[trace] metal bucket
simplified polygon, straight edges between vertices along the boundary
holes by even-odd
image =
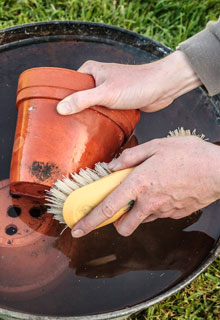
[[[113,226],[109,226],[96,231],[81,239],[72,239],[69,230],[60,235],[62,229],[46,212],[42,202],[22,197],[17,197],[9,192],[8,182],[11,154],[17,115],[15,106],[17,81],[20,73],[29,68],[44,66],[52,66],[76,69],[85,61],[91,59],[100,61],[133,64],[147,63],[162,57],[169,53],[169,49],[147,38],[125,30],[99,24],[69,21],[63,22],[58,21],[32,24],[14,27],[0,31],[0,84],[1,101],[0,106],[0,200],[1,207],[0,242],[0,317],[4,319],[37,319],[41,320],[58,319],[123,319],[156,303],[176,292],[188,284],[209,266],[220,253],[220,205],[218,201],[201,211],[181,220],[162,219],[140,226],[132,236],[125,238],[118,235]],[[153,138],[166,136],[170,130],[182,126],[188,129],[196,128],[198,133],[204,133],[209,140],[216,143],[220,141],[220,100],[218,96],[210,99],[202,89],[197,89],[176,100],[170,107],[156,113],[148,114],[142,113],[133,138],[140,144]]]

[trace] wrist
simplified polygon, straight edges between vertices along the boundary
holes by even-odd
[[[201,81],[193,69],[187,57],[182,51],[178,50],[177,50],[164,59],[165,60],[166,58],[167,68],[169,68],[169,74],[170,94],[174,95],[173,96],[173,100],[180,96],[202,85]]]
[[[148,98],[148,104],[146,107],[142,107],[141,110],[148,112],[153,112],[164,108],[171,104],[175,99],[188,92],[198,87],[202,84],[199,78],[191,66],[186,55],[182,51],[178,50],[164,58],[152,63],[138,66],[140,67],[144,75],[143,78],[143,82],[146,83],[146,95]],[[153,91],[149,99],[149,90]]]

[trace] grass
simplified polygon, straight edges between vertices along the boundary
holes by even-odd
[[[99,22],[119,26],[142,34],[151,37],[160,42],[174,49],[177,44],[204,28],[208,20],[212,19],[216,20],[220,11],[220,1],[216,0],[184,0],[180,1],[170,0],[126,0],[57,0],[53,1],[47,0],[0,0],[0,27],[6,27],[18,24],[47,20],[79,20]]]
[[[196,320],[204,319],[211,320],[220,320],[220,258],[209,268],[190,285],[164,301],[151,307],[141,315],[138,319],[154,319],[165,320],[172,319],[185,320],[183,319]]]
[[[152,38],[174,49],[182,41],[203,29],[210,19],[217,20],[220,10],[220,0],[184,0],[180,1],[170,0],[96,0],[56,0],[52,1],[46,0],[4,0],[0,0],[0,28],[3,28],[19,24],[48,20],[77,20],[99,22],[117,26],[131,30]],[[162,302],[151,307],[136,318],[136,320],[153,319],[165,320],[174,319],[187,319],[194,320],[207,319],[214,320],[220,319],[220,258],[218,258],[207,270],[190,285],[176,294]]]

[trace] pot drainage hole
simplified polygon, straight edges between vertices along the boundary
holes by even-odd
[[[9,216],[13,218],[14,218],[18,217],[21,213],[21,208],[17,206],[11,206],[9,207],[8,208],[7,212],[8,216]]]
[[[17,227],[14,225],[8,225],[5,230],[5,231],[7,235],[11,235],[11,236],[17,233]]]
[[[32,217],[37,218],[41,216],[46,210],[44,207],[32,207],[29,211],[29,213]]]

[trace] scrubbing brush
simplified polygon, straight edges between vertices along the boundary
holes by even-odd
[[[47,192],[48,196],[45,199],[49,202],[45,205],[49,206],[47,212],[54,214],[55,219],[71,228],[94,208],[115,189],[121,184],[134,168],[130,168],[117,171],[113,173],[109,170],[107,163],[97,163],[94,169],[81,169],[78,174],[71,174],[71,178],[65,177],[62,181],[58,180],[52,188]],[[130,210],[134,202],[131,201],[111,218],[107,220],[102,224],[97,227],[98,228],[114,222],[120,218],[125,213]],[[194,135],[204,139],[205,135],[197,135],[195,129],[192,133],[190,130],[184,130],[183,128],[179,128],[173,131],[170,131],[168,137],[181,136],[187,136]]]
[[[48,195],[46,198],[49,207],[48,212],[54,214],[54,218],[61,223],[64,223],[71,228],[81,219],[85,216],[116,188],[120,185],[134,168],[129,168],[112,173],[108,168],[107,163],[97,163],[94,169],[80,169],[79,173],[71,174],[71,178],[65,177],[62,181],[58,180],[52,188],[48,191]],[[131,208],[133,202],[131,202],[123,208],[99,227],[112,223],[115,221]]]

